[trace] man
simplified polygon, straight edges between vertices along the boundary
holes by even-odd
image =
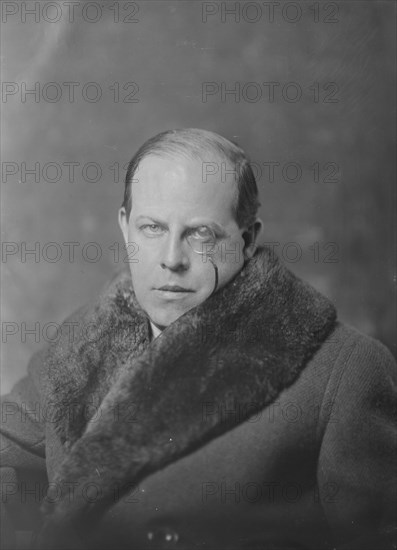
[[[288,271],[268,249],[256,246],[262,223],[257,217],[258,194],[254,176],[242,149],[215,133],[194,129],[167,131],[146,142],[130,162],[119,222],[130,256],[130,268],[111,281],[95,304],[84,307],[64,323],[59,341],[33,358],[27,375],[4,400],[3,512],[18,533],[35,530],[34,548],[141,549],[147,548],[216,549],[391,549],[395,547],[395,461],[396,453],[395,408],[396,366],[390,352],[380,343],[339,322],[329,300]],[[20,415],[22,410],[40,403],[40,414]],[[41,518],[35,511],[41,505]]]

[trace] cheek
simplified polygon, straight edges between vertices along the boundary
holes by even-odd
[[[235,253],[225,253],[218,256],[217,262],[219,281],[219,287],[226,285],[230,280],[234,278],[237,273],[243,268],[244,262],[244,255],[239,251]]]
[[[138,292],[142,289],[149,285],[152,279],[156,264],[154,256],[147,250],[142,245],[132,231],[129,231],[128,238],[128,245],[126,246],[125,261],[128,263],[133,283],[135,288]]]
[[[145,282],[149,283],[155,271],[156,262],[152,256],[145,253],[143,249],[139,247],[139,245],[135,244],[136,254],[134,258],[135,262],[130,262],[130,268],[133,281],[141,286],[145,286]]]
[[[129,246],[130,250],[134,250],[134,262],[132,262],[130,266],[132,272],[139,273],[152,269],[156,262],[156,251],[152,248],[145,246],[138,234],[130,229],[128,236]],[[130,253],[130,258],[132,255]]]

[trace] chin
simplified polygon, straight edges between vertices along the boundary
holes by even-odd
[[[149,315],[153,323],[160,327],[167,327],[175,321],[181,316],[195,306],[191,306],[180,310],[175,310],[161,311],[157,310],[153,311],[149,311]]]
[[[176,313],[175,315],[165,314],[158,314],[150,315],[151,321],[161,329],[165,328],[171,324],[179,318],[184,312],[180,313]]]

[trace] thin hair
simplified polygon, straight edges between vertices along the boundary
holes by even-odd
[[[164,131],[146,141],[139,149],[129,163],[125,179],[125,187],[123,205],[129,220],[132,204],[132,184],[139,165],[144,158],[149,155],[154,155],[175,157],[177,155],[200,160],[204,163],[217,156],[225,159],[235,172],[237,181],[236,192],[233,204],[233,214],[239,228],[252,225],[257,217],[257,212],[260,205],[255,177],[248,158],[243,150],[235,143],[213,132],[194,128],[187,128]]]

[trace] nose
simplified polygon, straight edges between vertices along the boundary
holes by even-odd
[[[187,249],[188,245],[187,243],[176,236],[170,234],[161,253],[161,259],[160,263],[162,268],[177,272],[186,271],[189,267],[190,263]]]

